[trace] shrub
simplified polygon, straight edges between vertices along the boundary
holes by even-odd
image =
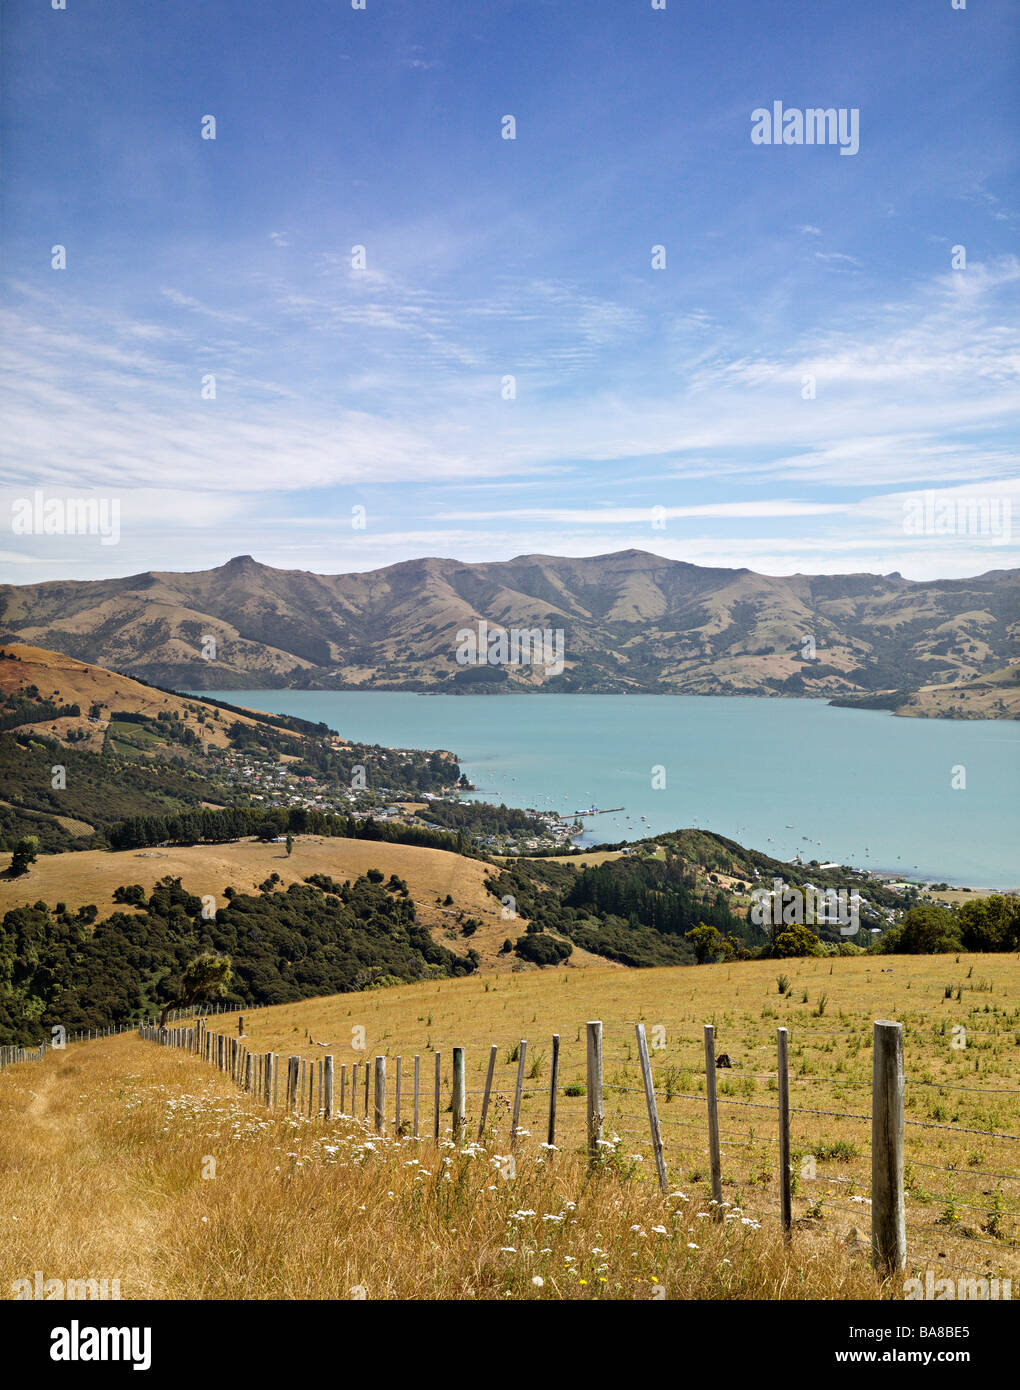
[[[135,884],[126,886],[120,886],[115,889],[112,896],[115,903],[129,905],[145,906],[146,900],[144,890],[141,885]]]
[[[531,935],[519,937],[515,946],[515,952],[520,959],[541,965],[558,965],[571,956],[572,948],[570,943],[556,939],[545,933]]]

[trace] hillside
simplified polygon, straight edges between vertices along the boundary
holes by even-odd
[[[46,1273],[118,1275],[123,1299],[646,1299],[747,1298],[837,1299],[905,1296],[902,1277],[884,1286],[869,1268],[872,1028],[876,1016],[902,1021],[905,1047],[905,1165],[909,1266],[905,1273],[1018,1277],[1020,1194],[1002,1175],[1017,1169],[1017,1013],[1009,998],[1016,966],[1005,956],[919,957],[869,958],[788,962],[789,988],[781,995],[774,962],[649,971],[546,971],[498,978],[469,976],[245,1011],[243,1046],[316,1065],[326,1054],[360,1083],[354,1116],[348,1084],[343,1113],[287,1115],[282,1098],[270,1109],[194,1056],[127,1036],[77,1044],[0,1072],[0,1204],[11,1220],[0,1253],[0,1282]],[[790,1029],[794,1223],[789,1248],[779,1236],[776,1127],[776,1030]],[[732,1066],[718,1072],[725,1221],[711,1221],[702,1025],[710,1018]],[[605,1148],[593,1171],[585,1163],[585,1020],[603,1021]],[[465,1048],[469,1137],[475,1137],[490,1045],[497,1045],[492,1106],[479,1143],[453,1145],[450,1112],[452,1047]],[[644,1019],[668,1173],[667,1196],[656,1185],[633,1024]],[[362,1117],[364,1064],[385,1056],[388,1088],[383,1135]],[[555,1152],[546,1151],[552,1034],[561,1040]],[[509,1131],[519,1040],[527,1042],[519,1140],[511,1163]],[[421,1061],[420,1138],[411,1135],[414,1056]],[[209,1018],[210,1031],[238,1037],[237,1014]],[[396,1130],[397,1057],[403,1061],[402,1132]],[[433,1078],[439,1057],[439,1146],[434,1144]],[[946,1041],[954,1026],[965,1025],[971,1045],[963,1052]]]
[[[245,807],[253,812],[338,811],[386,816],[385,804],[394,797],[438,794],[458,784],[460,766],[449,751],[393,749],[343,740],[324,724],[242,709],[211,699],[182,696],[53,651],[20,644],[0,646],[0,843],[33,834],[44,851],[106,844],[117,822],[172,816],[205,808]]]
[[[993,719],[1020,719],[1020,663],[1015,663],[998,670],[945,685],[925,685],[914,691],[905,690],[884,692],[871,696],[837,697],[832,703],[849,707],[891,710],[896,715],[920,718]]]
[[[726,953],[739,960],[766,943],[762,928],[749,921],[752,885],[782,877],[795,886],[809,873],[819,887],[842,884],[840,872],[789,867],[706,831],[682,831],[605,859],[599,867],[574,867],[569,859],[520,859],[494,864],[441,849],[367,839],[296,837],[291,847],[249,839],[210,845],[168,845],[135,852],[86,851],[45,855],[22,876],[0,875],[0,1034],[24,1042],[36,1023],[92,1027],[135,1020],[165,1000],[176,971],[199,950],[225,951],[238,965],[228,998],[243,1008],[341,990],[358,992],[382,975],[389,984],[423,978],[424,965],[442,964],[442,973],[534,973],[554,964],[646,967],[694,963],[695,951],[685,934],[705,924],[723,934]],[[881,885],[859,880],[862,926],[889,926],[904,900]],[[355,947],[346,910],[352,894],[366,924]],[[821,940],[842,943],[836,928],[819,924]]]
[[[233,743],[226,729],[235,721],[253,729],[266,722],[263,715],[237,712],[228,722],[213,707],[195,699],[177,695],[57,651],[29,645],[7,643],[0,654],[0,699],[11,705],[12,697],[79,707],[78,716],[34,717],[30,704],[25,708],[26,720],[16,724],[5,718],[3,729],[32,731],[65,739],[70,734],[80,735],[79,749],[100,752],[113,715],[120,712],[173,723],[189,730],[203,744],[224,749]],[[183,742],[168,735],[161,741],[166,745]],[[25,697],[33,689],[37,694]]]
[[[708,1298],[879,1298],[882,1283],[838,1235],[804,1233],[791,1253],[758,1220],[724,1225],[698,1221],[697,1251],[688,1248],[696,1212],[710,1209],[701,1191],[690,1186],[691,1200],[666,1202],[654,1184],[608,1167],[590,1176],[583,1154],[560,1153],[554,1168],[521,1144],[513,1168],[496,1169],[496,1154],[507,1154],[503,1137],[452,1155],[445,1116],[443,1149],[409,1137],[375,1137],[363,1120],[340,1115],[327,1123],[267,1111],[198,1059],[127,1036],[82,1044],[0,1072],[0,1199],[10,1227],[0,1248],[0,1282],[8,1292],[41,1267],[48,1275],[117,1277],[122,1300],[270,1300],[256,1310],[263,1325],[291,1326],[295,1300],[327,1300],[353,1333],[366,1315],[352,1300],[637,1300]],[[509,1234],[533,1219],[543,1252],[526,1253]],[[670,1240],[649,1234],[668,1225]],[[824,1267],[810,1256],[825,1249]]]
[[[47,646],[166,685],[207,689],[283,687],[451,690],[644,691],[697,694],[848,694],[956,683],[1000,669],[1018,652],[1018,571],[1000,570],[969,579],[914,583],[895,575],[768,577],[743,569],[705,568],[634,550],[581,559],[531,555],[505,562],[473,564],[430,557],[363,573],[331,576],[271,568],[243,555],[206,572],[151,572],[120,579],[0,587],[0,638]],[[457,664],[458,633],[485,620],[491,627],[563,631],[563,672],[537,664],[479,668]]]

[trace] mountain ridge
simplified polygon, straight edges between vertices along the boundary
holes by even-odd
[[[152,570],[121,578],[0,586],[0,640],[30,643],[164,684],[212,690],[275,687],[334,689],[484,690],[846,696],[967,682],[1016,661],[1020,634],[1020,571],[999,569],[966,579],[925,581],[875,574],[766,576],[747,568],[706,567],[632,549],[585,558],[533,553],[487,563],[428,555],[367,571],[333,574],[274,568],[242,554],[210,569],[184,572]],[[469,684],[457,659],[458,634],[484,621],[489,628],[562,631],[564,669],[550,671],[537,662],[481,671]]]

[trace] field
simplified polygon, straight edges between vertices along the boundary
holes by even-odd
[[[456,1152],[453,1146],[371,1137],[361,1122],[340,1118],[329,1126],[298,1118],[271,1117],[197,1060],[127,1038],[79,1045],[0,1072],[0,1196],[6,1235],[0,1251],[0,1287],[10,1290],[22,1278],[119,1279],[121,1298],[223,1299],[386,1298],[454,1299],[603,1298],[878,1297],[881,1288],[863,1263],[846,1250],[801,1249],[792,1258],[754,1221],[714,1225],[694,1195],[663,1201],[656,1187],[624,1178],[611,1168],[588,1176],[583,1160],[564,1153],[552,1165],[522,1152],[514,1177],[504,1179],[493,1151]]]
[[[127,1037],[82,1044],[0,1073],[0,1201],[14,1233],[0,1257],[3,1280],[42,1268],[61,1277],[122,1276],[125,1296],[446,1298],[596,1297],[823,1298],[902,1296],[902,1280],[883,1288],[869,1267],[871,1029],[874,1018],[897,1018],[905,1034],[908,1275],[1020,1277],[1020,1017],[1014,956],[864,958],[786,962],[789,990],[778,993],[779,964],[765,962],[643,971],[563,970],[467,978],[333,997],[244,1013],[245,1046],[318,1061],[329,1052],[340,1070],[360,1069],[356,1117],[320,1118],[269,1112],[197,1058]],[[789,1251],[778,1238],[775,1028],[790,1028],[795,1227]],[[565,1092],[584,1082],[584,1022],[592,1017],[604,1021],[607,1141],[600,1167],[589,1175],[583,1150],[585,1097]],[[709,1021],[734,1066],[718,1072],[726,1220],[714,1223],[709,1200],[702,1026]],[[450,1141],[450,1053],[454,1044],[467,1048],[468,1139],[475,1140],[484,1070],[492,1042],[498,1044],[494,1100],[482,1143],[459,1149]],[[666,1147],[670,1196],[656,1186],[634,1036],[634,1022],[646,1024]],[[388,1056],[387,1135],[370,1135],[361,1088],[365,1060]],[[412,1057],[422,1058],[421,1139],[395,1134],[395,1057],[403,1058],[402,1120],[410,1121]],[[552,1032],[562,1037],[556,1152],[544,1150]],[[511,1167],[509,1109],[519,1040],[527,1039],[521,1130]],[[440,1148],[433,1144],[433,1051],[441,1053]],[[237,1036],[238,1018],[227,1013],[209,1026]],[[216,1181],[200,1176],[214,1158]]]
[[[398,844],[308,835],[296,837],[291,857],[281,844],[245,840],[222,845],[201,845],[115,852],[99,850],[42,855],[26,876],[13,879],[0,877],[0,913],[41,900],[52,906],[61,901],[74,910],[87,903],[98,906],[100,918],[126,909],[114,903],[112,894],[118,886],[139,883],[147,892],[165,875],[180,877],[185,888],[194,894],[221,896],[226,886],[249,892],[275,872],[286,886],[318,872],[341,880],[356,877],[377,866],[406,880],[420,921],[430,928],[437,942],[463,955],[470,945],[480,953],[482,971],[509,972],[515,957],[498,954],[506,937],[516,938],[524,931],[526,919],[502,920],[500,901],[485,890],[484,880],[498,871],[490,865],[446,851]],[[622,969],[575,946],[571,959],[576,968],[592,965],[611,970]],[[458,917],[473,917],[482,924],[471,938],[462,937]],[[0,852],[0,864],[5,868],[11,856]],[[454,901],[444,906],[447,895]]]

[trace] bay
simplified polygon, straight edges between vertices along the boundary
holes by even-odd
[[[350,740],[396,746],[451,750],[457,754],[478,798],[566,813],[595,806],[623,811],[586,818],[582,844],[613,842],[691,826],[712,830],[786,861],[799,851],[805,860],[834,861],[953,884],[1010,890],[1020,885],[1017,845],[1020,725],[1003,721],[912,720],[885,713],[835,708],[816,700],[634,695],[423,696],[412,692],[208,691],[229,703],[323,722]]]

